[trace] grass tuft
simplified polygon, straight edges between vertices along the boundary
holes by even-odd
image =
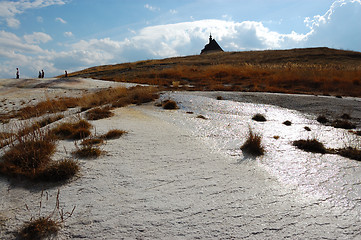
[[[319,115],[321,116],[318,116],[316,120],[319,122],[319,123],[324,124],[328,122],[328,119],[323,115]]]
[[[288,120],[282,123],[287,126],[291,126],[292,124],[292,122]]]
[[[163,109],[170,110],[174,110],[180,108],[176,105],[178,104],[173,100],[168,100],[164,101],[162,105]]]
[[[348,129],[353,129],[357,127],[352,123],[346,120],[335,120],[332,124],[333,127],[337,128]]]
[[[98,138],[96,137],[94,138],[84,139],[81,143],[81,145],[86,146],[96,145],[100,145],[104,143],[104,140],[102,138]]]
[[[69,179],[76,175],[79,171],[80,168],[78,162],[75,161],[70,159],[66,159],[58,161],[54,161],[47,167],[41,172],[37,178],[39,180],[45,181],[54,182],[64,181]]]
[[[91,132],[90,131],[91,125],[88,121],[84,120],[79,120],[78,122],[72,123],[69,122],[63,123],[52,129],[51,133],[60,139],[75,140],[79,140],[87,137],[90,136]]]
[[[247,154],[254,156],[259,156],[264,155],[265,150],[261,143],[262,139],[262,137],[261,136],[254,133],[253,133],[251,129],[249,132],[249,135],[245,143],[241,146],[241,150]]]
[[[337,153],[342,156],[348,158],[359,161],[361,161],[361,150],[358,149],[353,147],[347,147],[349,148],[339,149],[338,148]]]
[[[256,114],[252,117],[252,120],[260,122],[264,122],[267,121],[265,117],[261,114],[258,113]]]
[[[101,119],[108,118],[114,115],[110,110],[109,108],[102,108],[99,107],[92,109],[85,113],[87,114],[85,115],[88,120],[97,120]]]
[[[328,151],[327,150],[322,143],[315,139],[308,139],[306,140],[297,140],[293,142],[293,145],[302,150],[309,152],[316,153],[320,153],[324,154]]]
[[[116,139],[122,136],[127,133],[127,132],[123,130],[113,129],[111,130],[110,130],[105,134],[102,136],[100,137],[107,140],[113,139]]]
[[[96,147],[89,145],[85,145],[80,148],[79,148],[73,152],[73,155],[79,158],[89,159],[94,158],[96,158],[100,156],[103,152],[97,147]]]
[[[41,217],[37,219],[29,222],[25,224],[18,234],[19,239],[26,240],[43,239],[56,235],[60,228],[60,224],[57,222],[48,217]]]

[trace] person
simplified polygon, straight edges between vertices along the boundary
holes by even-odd
[[[41,78],[44,78],[44,72],[45,71],[41,70]]]
[[[65,78],[69,77],[68,76],[68,74],[66,70],[65,71]]]
[[[39,71],[38,79],[39,78],[43,77],[42,76],[41,71]]]
[[[16,73],[16,78],[19,79],[20,73],[19,75],[19,70],[20,69],[16,68],[17,72]]]

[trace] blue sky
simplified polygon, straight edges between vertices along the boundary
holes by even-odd
[[[44,69],[47,77],[63,74],[65,69],[71,72],[92,66],[198,54],[207,42],[210,32],[225,51],[237,51],[275,49],[282,49],[323,46],[340,49],[361,51],[361,0],[212,0],[96,0],[22,0],[16,1],[0,0],[0,78],[11,78],[15,76],[15,70],[18,66],[22,77],[36,77],[39,70]]]

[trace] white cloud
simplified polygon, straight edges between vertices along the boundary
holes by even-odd
[[[73,33],[71,32],[64,32],[64,36],[69,37],[73,37]]]
[[[27,43],[32,44],[45,43],[52,40],[51,36],[45,33],[41,32],[35,32],[32,34],[28,35],[24,35],[24,38]]]
[[[169,11],[172,15],[173,13],[173,15],[178,13],[178,11],[174,9],[169,10]]]
[[[14,1],[6,1],[6,0],[0,2],[0,20],[4,19],[8,26],[12,28],[16,28],[20,26],[20,22],[19,20],[15,18],[15,16],[21,14],[27,10],[29,9],[42,8],[47,7],[53,5],[62,5],[66,3],[62,0],[38,0],[32,1],[28,0]]]
[[[37,22],[42,23],[43,23],[43,18],[40,16],[37,17]]]
[[[58,17],[54,19],[56,20],[55,21],[65,24],[67,23],[65,20],[59,17]]]
[[[160,9],[160,8],[152,6],[148,4],[145,4],[144,7],[149,10],[152,11],[159,11]]]

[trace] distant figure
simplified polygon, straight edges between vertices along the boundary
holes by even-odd
[[[66,70],[65,71],[65,78],[69,77],[68,76],[68,74]]]
[[[20,73],[19,74],[19,70],[20,69],[16,68],[17,72],[16,73],[16,79],[19,79]]]
[[[41,71],[39,71],[38,79],[39,78],[43,77],[42,76]]]
[[[44,78],[44,72],[45,71],[41,70],[41,78]]]

